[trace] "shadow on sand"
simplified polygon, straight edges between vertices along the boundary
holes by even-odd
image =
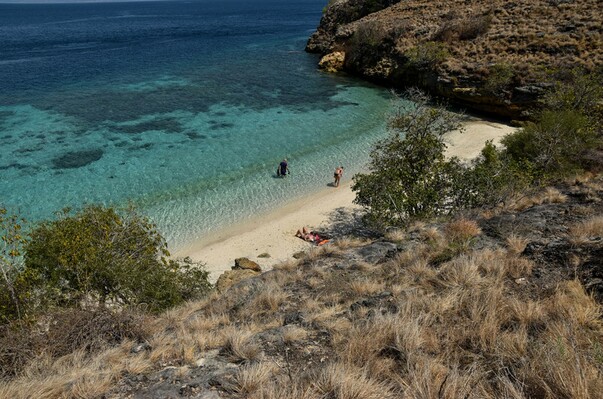
[[[351,235],[358,237],[375,238],[380,235],[374,230],[367,227],[363,220],[364,212],[359,210],[350,210],[349,208],[341,207],[335,209],[329,214],[327,226],[320,229],[331,237],[336,238]]]

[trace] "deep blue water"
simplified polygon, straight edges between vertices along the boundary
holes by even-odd
[[[173,247],[180,248],[219,227],[246,218],[304,194],[327,186],[335,166],[345,164],[348,176],[363,166],[372,142],[384,133],[384,117],[390,105],[388,92],[350,78],[326,74],[316,70],[317,57],[303,51],[306,40],[318,23],[325,0],[219,0],[69,4],[0,4],[0,203],[34,220],[51,217],[53,212],[66,206],[78,207],[86,203],[125,204],[131,201],[156,222]],[[292,174],[286,179],[272,178],[277,164],[284,157],[289,158]]]

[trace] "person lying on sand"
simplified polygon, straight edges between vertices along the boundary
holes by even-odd
[[[314,243],[318,245],[322,245],[329,241],[328,239],[322,238],[316,233],[310,230],[304,226],[296,232],[295,237],[299,237],[308,242]]]

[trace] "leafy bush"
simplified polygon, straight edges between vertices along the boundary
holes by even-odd
[[[594,137],[592,129],[587,118],[574,111],[547,111],[542,112],[537,122],[531,122],[515,134],[505,137],[502,141],[506,148],[506,153],[514,160],[532,165],[538,177],[543,178],[565,175],[576,171],[579,167],[579,155],[594,144]]]
[[[566,82],[557,82],[554,89],[544,97],[544,110],[539,113],[533,122],[529,122],[517,132],[504,138],[502,142],[506,148],[504,154],[510,161],[530,165],[536,179],[545,181],[573,173],[582,168],[582,160],[585,153],[601,144],[601,124],[603,120],[603,90],[601,86],[601,76],[571,71]]]
[[[377,143],[371,154],[370,174],[359,174],[354,177],[353,190],[357,192],[355,202],[366,208],[369,220],[380,227],[403,225],[408,219],[429,217],[451,211],[455,203],[454,182],[463,175],[464,168],[457,159],[446,160],[444,156],[445,145],[443,135],[452,130],[460,128],[460,115],[451,113],[440,107],[428,107],[428,98],[423,94],[415,92],[408,97],[412,102],[400,102],[389,124],[390,133],[387,138]]]
[[[489,73],[484,85],[484,89],[488,92],[494,94],[501,94],[504,90],[508,89],[512,82],[515,75],[515,73],[511,66],[506,64],[496,64],[490,67]]]
[[[434,69],[448,58],[450,54],[443,43],[435,42],[426,42],[414,47],[408,51],[407,56],[410,64],[414,67],[420,69]]]
[[[96,303],[102,305],[109,303],[116,305],[146,304],[150,310],[157,311],[173,306],[185,300],[202,294],[211,286],[207,280],[208,272],[201,267],[190,262],[167,260],[167,245],[152,223],[132,210],[128,210],[121,216],[115,209],[90,205],[74,215],[68,209],[58,214],[58,220],[42,222],[30,232],[30,239],[25,246],[25,270],[29,281],[45,302],[58,305],[77,306]]]
[[[533,180],[532,163],[511,161],[502,150],[495,147],[491,142],[487,142],[478,157],[471,162],[470,166],[464,169],[462,176],[454,181],[454,190],[456,194],[453,198],[457,202],[455,208],[460,209],[487,206],[493,206],[502,202],[511,197],[513,193],[525,189]]]
[[[579,69],[559,72],[558,77],[554,85],[554,89],[545,95],[543,101],[545,109],[556,110],[572,110],[577,111],[589,118],[593,123],[599,125],[603,120],[603,70],[598,73],[585,73]]]

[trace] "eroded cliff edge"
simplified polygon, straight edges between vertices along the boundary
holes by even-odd
[[[322,54],[321,67],[331,71],[344,71],[375,82],[398,88],[417,86],[435,95],[444,97],[466,108],[515,119],[525,118],[549,86],[553,76],[578,67],[587,71],[601,70],[603,66],[603,5],[600,0],[455,0],[439,1],[417,0],[331,0],[326,8],[317,30],[309,39],[306,51]]]

